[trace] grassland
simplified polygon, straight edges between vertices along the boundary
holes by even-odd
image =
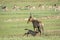
[[[37,6],[39,5],[37,4],[51,5],[55,4],[56,3],[58,5],[60,5],[60,1],[58,0],[49,0],[43,1],[45,0],[38,0],[40,1],[36,0],[0,0],[0,5],[1,6],[2,5],[6,5],[7,6],[9,10],[7,11],[3,11],[1,8],[0,6],[0,9],[0,40],[60,40],[60,18],[57,18],[57,16],[60,16],[60,11],[59,10],[55,11],[53,10],[55,9],[47,10],[46,9],[44,10],[37,9],[33,10],[17,10],[17,11],[12,9],[12,8],[14,5],[14,4],[20,7],[23,7],[28,5]],[[26,24],[27,20],[24,20],[29,17],[30,12],[31,12],[33,16],[37,18],[37,19],[42,21],[45,25],[44,26],[45,34],[41,36],[34,36],[36,37],[30,36],[28,37],[24,36],[26,37],[21,36],[27,31],[24,30],[25,28],[33,30],[32,24],[31,23],[27,24],[27,22]],[[44,17],[48,16],[46,17],[51,16],[49,17],[56,16],[54,18],[50,18],[46,19]],[[44,18],[42,19],[41,20],[42,17]]]

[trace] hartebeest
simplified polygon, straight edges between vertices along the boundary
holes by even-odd
[[[37,20],[32,17],[31,12],[28,20],[27,23],[32,22],[34,30],[35,31],[37,31],[37,29],[40,34],[41,36],[41,34],[44,30],[43,27],[42,22]]]

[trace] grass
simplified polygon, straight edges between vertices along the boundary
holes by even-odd
[[[45,2],[44,0],[39,0],[39,1],[38,0],[32,0],[30,1],[30,0],[19,0],[18,2],[17,0],[10,0],[8,1],[8,0],[4,0],[4,1],[0,0],[0,6],[2,5],[6,5],[10,9],[8,11],[2,11],[1,7],[0,7],[0,40],[60,40],[60,34],[59,33],[60,33],[60,31],[54,32],[52,33],[52,32],[50,33],[50,32],[47,32],[48,30],[60,30],[60,25],[59,24],[60,24],[60,18],[59,19],[53,18],[52,19],[50,18],[50,19],[39,19],[46,16],[59,16],[60,15],[60,11],[57,10],[57,11],[54,11],[54,9],[51,9],[51,10],[45,9],[45,10],[41,10],[41,9],[35,9],[35,10],[18,10],[17,11],[12,9],[13,6],[14,6],[14,4],[20,7],[25,7],[26,5],[32,5],[32,6],[36,6],[37,7],[39,4],[43,4],[43,5],[52,5],[56,3],[57,5],[60,5],[60,1],[59,2],[57,0],[52,0],[50,1],[50,0],[46,0]],[[24,37],[22,36],[26,31],[24,30],[25,28],[33,30],[32,24],[30,23],[29,24],[26,23],[28,21],[24,19],[29,17],[30,11],[34,17],[36,17],[38,20],[41,20],[45,25],[44,25],[45,35],[42,35],[42,36],[35,36],[34,38],[33,36],[26,37],[26,36]],[[18,21],[17,21],[18,18]],[[39,1],[41,1],[39,2]]]
[[[0,38],[1,40],[5,40],[3,39],[8,40],[57,40],[58,39],[59,40],[60,39],[59,36],[55,37],[57,36],[52,36],[46,37],[48,36],[42,37],[44,36],[40,37],[14,37],[10,38],[12,37],[8,38],[10,37],[6,38],[7,37],[3,38]]]

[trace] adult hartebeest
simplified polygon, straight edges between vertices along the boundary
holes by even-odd
[[[31,14],[31,12],[28,20],[27,23],[32,22],[34,30],[35,31],[37,31],[37,29],[40,34],[40,36],[43,31],[44,31],[42,22],[37,20],[38,19],[34,19]]]

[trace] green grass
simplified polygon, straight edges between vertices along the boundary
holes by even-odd
[[[8,38],[10,37],[6,38],[7,37],[3,38],[0,38],[1,40],[5,40],[3,39],[8,40],[57,40],[58,39],[59,40],[60,39],[59,36],[55,37],[57,36],[50,37],[52,36],[48,37],[42,37],[44,36],[40,37],[14,37],[10,38],[12,37]]]
[[[40,18],[47,16],[59,16],[60,15],[60,11],[56,10],[58,11],[54,11],[54,9],[49,10],[47,9],[43,10],[39,9],[31,10],[17,10],[17,11],[12,9],[12,8],[14,5],[14,4],[20,7],[24,7],[28,5],[36,6],[36,8],[39,4],[48,5],[52,5],[56,3],[58,5],[60,5],[60,1],[58,0],[59,1],[55,0],[50,0],[52,1],[48,0],[44,1],[45,0],[38,0],[40,1],[36,0],[17,0],[19,1],[15,0],[8,0],[10,1],[6,0],[2,1],[4,0],[0,0],[0,5],[1,6],[1,5],[6,5],[7,6],[9,10],[7,11],[3,11],[1,8],[1,7],[0,6],[0,36],[0,40],[60,40],[60,33],[59,35],[60,32],[56,32],[52,33],[52,31],[50,35],[50,32],[45,32],[48,30],[60,30],[60,18],[58,19],[54,18],[50,19],[42,19],[42,22],[46,25],[44,25],[45,35],[33,37],[34,36],[25,37],[27,36],[23,37],[23,34],[27,31],[24,30],[25,28],[33,30],[33,27],[31,23],[27,24],[27,20],[26,22],[25,18],[28,18],[30,14],[31,13],[33,13],[31,14],[39,20],[41,20]],[[19,19],[18,21],[16,20]],[[10,21],[9,22],[9,20],[10,20]],[[55,33],[55,34],[54,35],[54,33]],[[47,34],[47,35],[46,36],[46,34]]]

